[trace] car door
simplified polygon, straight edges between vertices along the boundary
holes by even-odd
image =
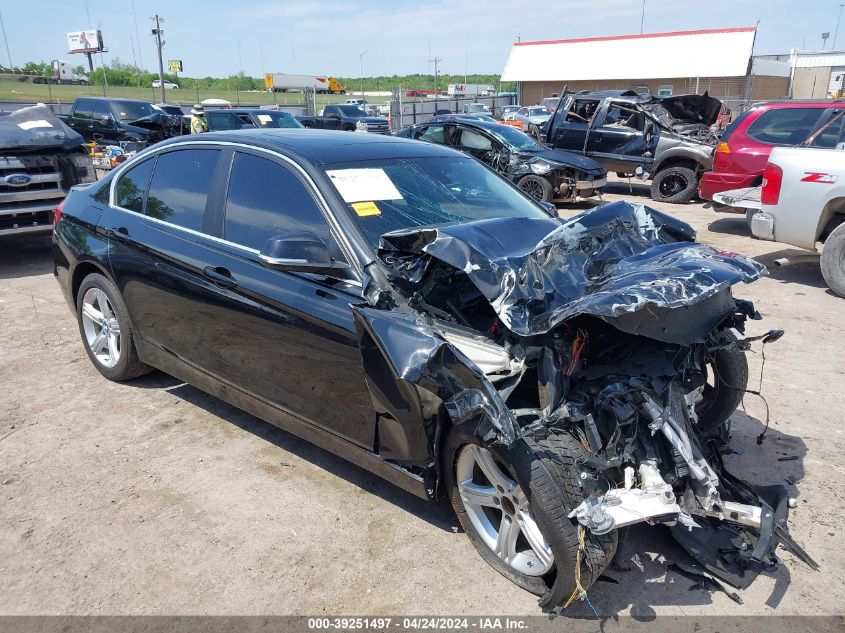
[[[95,139],[112,140],[119,140],[118,137],[114,117],[109,106],[106,102],[94,102],[90,127]]]
[[[589,136],[587,154],[594,158],[613,162],[613,171],[631,172],[639,165],[644,165],[646,146],[644,131],[646,122],[645,115],[633,106],[624,102],[609,101],[596,118],[595,125]]]
[[[88,140],[92,139],[94,131],[93,128],[92,113],[95,105],[95,101],[90,99],[78,99],[71,114],[70,119],[71,126]]]
[[[328,106],[325,110],[322,120],[324,129],[340,129],[341,125],[341,115],[339,109],[335,107]]]
[[[206,207],[214,187],[222,187],[222,175],[217,171],[223,151],[212,147],[189,146],[161,152],[119,174],[116,181],[113,202],[100,221],[109,236],[109,261],[113,277],[126,305],[137,335],[146,342],[166,351],[195,366],[201,366],[207,341],[198,314],[203,305],[203,289],[212,285],[206,271],[212,240],[206,220]]]
[[[227,192],[217,212],[222,219],[221,238],[214,246],[213,267],[221,280],[206,292],[201,324],[204,343],[203,369],[260,399],[370,450],[374,450],[376,415],[365,380],[350,304],[363,302],[362,288],[356,277],[338,278],[314,274],[284,272],[259,264],[258,253],[266,240],[285,231],[311,231],[329,245],[335,259],[344,259],[311,184],[289,163],[263,153],[237,150],[232,159]]]
[[[600,101],[587,99],[573,99],[565,112],[561,111],[555,116],[554,125],[550,141],[554,148],[577,152],[584,153],[593,116]]]
[[[468,154],[488,165],[492,165],[492,158],[494,151],[499,145],[498,141],[494,140],[490,135],[480,129],[458,124],[455,127],[454,131],[451,136],[452,144],[455,148]]]

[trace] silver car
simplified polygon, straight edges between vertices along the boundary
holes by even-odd
[[[524,106],[514,113],[509,114],[507,120],[516,121],[522,123],[522,127],[525,132],[536,135],[536,131],[540,129],[552,116],[552,112],[547,108],[543,106],[532,106],[528,107]]]

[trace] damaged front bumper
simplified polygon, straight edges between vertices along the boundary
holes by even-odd
[[[732,285],[757,280],[766,270],[753,260],[696,243],[690,226],[642,206],[620,201],[567,220],[499,219],[384,234],[379,254],[390,281],[389,290],[367,287],[369,305],[353,307],[369,387],[382,425],[406,427],[427,419],[435,457],[444,425],[470,422],[481,440],[506,446],[535,434],[566,433],[578,439],[587,452],[569,475],[581,490],[582,502],[571,506],[570,519],[597,537],[639,522],[670,525],[677,541],[712,573],[740,588],[776,562],[775,550],[780,543],[814,568],[817,564],[788,536],[785,498],[772,499],[731,475],[721,462],[719,433],[697,416],[715,354],[746,349],[753,339],[737,341],[728,330],[743,331],[746,318],[760,319],[752,304],[732,298]],[[551,610],[561,605],[573,589],[555,582],[540,603]],[[763,342],[775,341],[783,332],[772,331]]]

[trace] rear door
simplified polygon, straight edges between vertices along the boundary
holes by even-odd
[[[263,153],[238,150],[232,158],[226,198],[218,212],[222,220],[222,240],[213,244],[213,267],[220,281],[206,292],[206,306],[202,309],[203,369],[275,406],[373,451],[376,415],[364,376],[350,304],[363,302],[362,288],[356,277],[339,278],[314,274],[282,272],[259,264],[258,253],[266,240],[285,231],[311,231],[329,245],[335,259],[345,259],[329,226],[327,216],[311,184],[289,163]]]
[[[639,165],[644,164],[646,147],[644,132],[646,121],[644,113],[624,102],[609,101],[606,106],[596,117],[594,127],[590,133],[587,148],[587,155],[600,160],[605,164],[612,164],[611,171],[632,172]]]
[[[113,205],[100,221],[109,236],[111,270],[128,310],[137,334],[145,341],[165,350],[194,365],[201,366],[208,340],[204,336],[202,319],[203,289],[212,285],[205,272],[213,239],[206,211],[209,201],[214,199],[214,190],[221,187],[223,173],[218,171],[224,152],[219,148],[191,146],[162,152],[132,167],[117,177]]]

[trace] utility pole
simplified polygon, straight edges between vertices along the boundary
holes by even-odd
[[[434,69],[435,86],[434,88],[435,102],[436,104],[439,96],[438,91],[439,93],[438,68],[438,64],[444,60],[436,57],[428,61],[434,64]]]
[[[13,66],[9,48],[8,39],[6,35],[4,23],[2,17],[2,13],[0,13],[0,28],[2,32],[5,45],[7,56],[9,60],[9,67],[12,68]]]
[[[361,98],[364,99],[364,91],[363,84],[364,86],[363,77],[363,59],[364,55],[368,52],[368,48],[359,54],[360,68],[360,84]]]
[[[833,41],[832,50],[836,50],[836,45],[841,16],[842,12],[843,4],[839,4],[839,10],[835,28]]]
[[[642,7],[641,18],[640,31],[641,36],[643,33],[644,16],[645,10],[646,0],[643,0]]]
[[[160,22],[164,20],[157,14],[152,18],[155,22],[155,27],[152,32],[156,39],[156,43],[158,55],[159,76],[160,84],[160,93],[161,103],[166,103],[165,92],[162,51],[163,44],[161,38],[162,31],[160,27]]]

